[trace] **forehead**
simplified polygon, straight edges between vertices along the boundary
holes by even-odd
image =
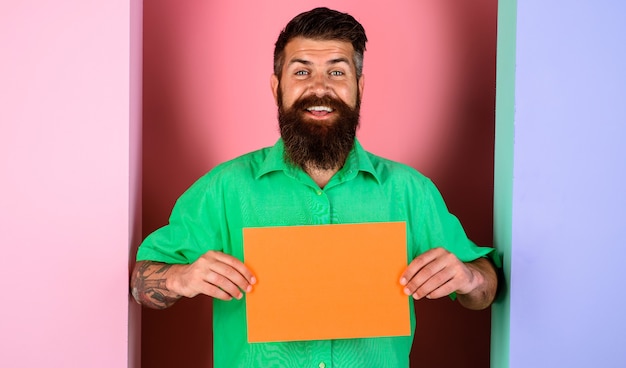
[[[353,67],[353,62],[354,48],[350,42],[338,40],[323,40],[299,37],[295,37],[286,44],[284,51],[285,55],[285,60],[288,65],[295,60],[306,60],[312,62],[323,62],[339,58],[346,58]]]

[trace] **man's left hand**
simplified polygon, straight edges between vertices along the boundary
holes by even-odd
[[[484,309],[491,305],[495,298],[498,282],[496,271],[491,261],[485,258],[480,258],[468,263],[462,262],[453,254],[443,248],[435,248],[424,253],[415,258],[408,266],[402,275],[400,281],[401,285],[405,286],[404,292],[417,300],[423,298],[434,299],[444,297],[456,291],[460,303],[468,309]]]

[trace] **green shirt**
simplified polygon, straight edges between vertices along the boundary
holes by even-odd
[[[191,263],[209,250],[218,250],[230,254],[243,261],[242,228],[253,227],[405,221],[407,225],[407,251],[411,259],[433,247],[444,247],[466,262],[492,253],[493,248],[479,247],[469,240],[457,218],[449,213],[439,192],[429,179],[408,166],[379,157],[365,151],[357,140],[341,171],[334,175],[323,190],[301,169],[285,162],[283,141],[279,140],[274,146],[255,151],[219,165],[197,181],[179,198],[172,212],[169,224],[148,236],[139,248],[137,259],[174,263]],[[411,336],[252,344],[247,343],[245,297],[240,300],[222,301],[214,298],[213,318],[214,336],[214,359],[216,368],[323,367],[332,368],[379,367],[408,367],[410,350],[415,330],[415,319],[412,298],[407,297],[410,304]]]

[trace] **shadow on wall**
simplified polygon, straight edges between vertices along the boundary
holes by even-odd
[[[369,40],[364,71],[366,82],[359,139],[372,152],[411,165],[433,179],[440,189],[452,212],[460,218],[470,237],[480,244],[492,244],[493,153],[495,90],[495,58],[497,1],[460,2],[452,0],[398,1],[390,8],[383,5],[345,1],[337,9],[351,13],[365,26]],[[283,0],[270,3],[237,0],[226,2],[144,2],[143,153],[143,236],[165,224],[176,198],[200,176],[218,163],[257,148],[272,145],[278,137],[275,106],[269,87],[274,42],[281,28],[297,13],[321,5],[319,1],[290,2]],[[468,312],[448,299],[416,303],[417,327],[411,362],[417,366],[436,367],[489,367],[490,312]],[[211,299],[198,297],[191,300],[182,300],[167,311],[143,310],[142,337],[142,367],[212,367],[212,330]]]

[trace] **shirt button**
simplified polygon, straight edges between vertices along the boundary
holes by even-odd
[[[322,195],[323,191],[321,190],[319,190],[315,193],[317,193],[317,195]],[[319,368],[323,368],[325,367],[321,367]]]
[[[326,366],[327,365],[323,362],[322,362],[320,363],[319,364],[319,368],[325,368]]]

